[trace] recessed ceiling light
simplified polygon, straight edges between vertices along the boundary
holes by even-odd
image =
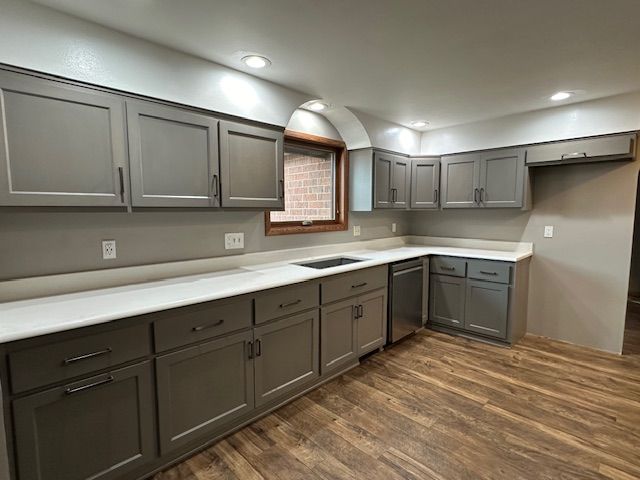
[[[257,55],[247,55],[240,60],[244,63],[251,68],[257,69],[261,69],[267,67],[271,65],[271,61],[267,58],[263,56]]]
[[[411,122],[411,126],[418,128],[423,128],[428,126],[429,124],[430,123],[424,120],[417,120]]]
[[[314,101],[310,103],[307,106],[308,109],[314,111],[322,111],[329,107],[328,106],[327,104],[319,101]]]
[[[572,96],[572,92],[561,91],[556,93],[550,97],[550,100],[555,101],[559,101],[564,100]]]

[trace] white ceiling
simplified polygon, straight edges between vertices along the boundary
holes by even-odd
[[[426,119],[436,128],[552,106],[547,96],[559,90],[584,90],[569,101],[582,101],[640,89],[640,26],[640,0],[143,0],[32,0],[61,11],[234,68],[249,71],[239,60],[241,50],[268,55],[274,65],[256,75],[283,85],[406,126],[411,120]]]

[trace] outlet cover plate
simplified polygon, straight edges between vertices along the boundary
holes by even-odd
[[[102,240],[102,257],[104,260],[117,259],[116,244],[116,240]]]
[[[554,234],[554,227],[552,226],[545,226],[544,229],[544,238],[552,238]]]
[[[360,236],[361,234],[361,229],[359,225],[354,225],[353,228],[353,236]]]
[[[225,233],[225,249],[244,249],[244,235],[243,231],[238,233]]]

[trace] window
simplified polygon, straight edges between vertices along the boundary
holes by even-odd
[[[343,142],[302,133],[285,131],[284,163],[285,209],[281,211],[265,211],[265,235],[272,235],[347,230],[347,197],[346,180],[347,164],[346,147]]]

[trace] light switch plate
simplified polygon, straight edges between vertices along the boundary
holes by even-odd
[[[554,233],[554,227],[552,226],[545,226],[544,229],[544,238],[552,238]]]
[[[116,245],[116,240],[102,240],[102,257],[104,260],[115,259],[117,258]]]
[[[396,223],[392,223],[391,225],[391,229],[392,233],[396,233],[397,231],[397,225]]]
[[[359,225],[354,225],[353,228],[353,236],[360,236],[361,232],[361,229]]]
[[[225,249],[244,249],[244,232],[239,232],[237,233],[225,233]]]

